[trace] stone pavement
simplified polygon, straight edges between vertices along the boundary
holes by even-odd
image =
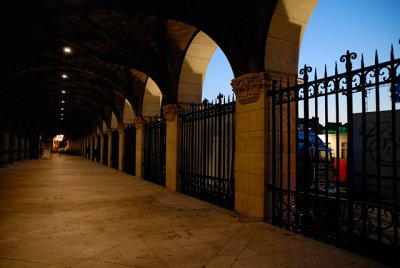
[[[317,241],[275,227],[260,221],[237,214],[182,194],[169,191],[162,187],[79,157],[54,155],[50,160],[29,160],[17,163],[0,170],[0,267],[68,267],[81,268],[85,267],[106,268],[145,267],[323,267],[380,267],[380,265],[368,259]]]

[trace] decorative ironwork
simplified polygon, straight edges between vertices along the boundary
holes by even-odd
[[[235,147],[235,102],[228,99],[227,103],[220,94],[217,103],[215,104],[204,101],[201,105],[189,107],[181,112],[181,157],[180,161],[181,165],[181,181],[180,186],[182,192],[195,197],[229,209],[234,209],[234,171],[233,167]]]
[[[309,76],[314,69],[306,65],[299,72],[302,77],[301,82],[283,87],[281,82],[276,81],[272,83],[272,151],[272,190],[272,218],[273,224],[310,236],[346,247],[350,247],[362,254],[375,257],[380,261],[396,266],[400,265],[400,245],[399,241],[400,217],[400,185],[399,181],[400,167],[400,107],[396,102],[396,89],[400,82],[400,59],[395,59],[392,45],[389,61],[380,63],[376,52],[374,65],[366,67],[362,55],[359,69],[353,70],[353,64],[357,57],[356,53],[348,51],[339,59],[345,66],[345,72],[339,74],[337,64],[334,75],[328,76],[325,66],[323,78],[319,80],[315,71],[312,82]]]
[[[164,116],[160,117],[154,117],[149,119],[144,125],[144,161],[143,165],[144,169],[144,179],[155,183],[160,185],[165,186],[166,166],[166,120]]]

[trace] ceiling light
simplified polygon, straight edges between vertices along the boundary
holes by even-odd
[[[61,106],[61,110],[64,110],[63,106],[62,108]]]
[[[64,116],[64,114],[61,114],[61,116]]]
[[[67,46],[63,48],[63,52],[66,54],[71,54],[72,53],[72,49],[69,47]]]
[[[68,75],[64,73],[60,76],[64,79],[67,79],[68,77]]]
[[[63,100],[61,100],[61,103],[65,103],[65,101]]]
[[[61,93],[64,94],[67,92],[64,90],[62,90]]]
[[[60,119],[61,120],[63,120],[62,116]]]

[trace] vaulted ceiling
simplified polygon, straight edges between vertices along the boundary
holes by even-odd
[[[201,1],[189,0],[41,0],[15,0],[2,3],[0,19],[1,38],[0,75],[0,127],[7,127],[20,135],[39,133],[51,135],[62,132],[72,137],[79,138],[91,133],[104,122],[109,122],[112,111],[121,120],[125,98],[131,103],[137,116],[141,115],[144,90],[143,77],[137,77],[138,73],[151,77],[158,85],[163,95],[163,103],[176,103],[180,71],[186,51],[191,41],[199,31],[205,32],[222,48],[231,64],[235,76],[263,70],[266,37],[269,24],[276,4],[276,0],[253,0],[243,1],[205,0]],[[67,54],[63,51],[63,47],[70,47],[73,53]],[[69,78],[63,79],[61,74],[66,74]],[[64,113],[63,120],[59,118]]]

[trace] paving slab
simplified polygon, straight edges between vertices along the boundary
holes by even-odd
[[[52,155],[51,159],[41,160],[28,160],[16,163],[0,170],[0,267],[105,267],[109,268],[122,267],[312,267],[384,267],[372,260],[352,253],[273,226],[261,221],[232,212],[182,194],[170,191],[160,186],[77,156]]]

